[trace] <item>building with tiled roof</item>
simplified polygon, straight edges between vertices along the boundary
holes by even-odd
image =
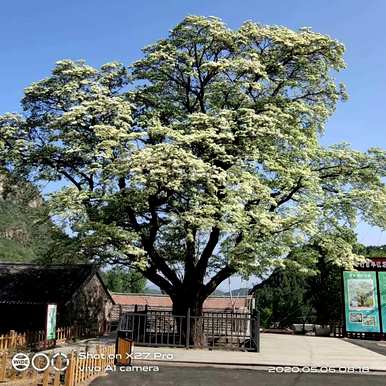
[[[42,329],[45,325],[47,304],[57,304],[57,327],[81,324],[103,333],[109,320],[114,301],[104,284],[96,267],[91,264],[67,265],[42,265],[18,263],[0,263],[0,331],[14,330],[21,331]]]
[[[134,311],[135,309],[142,310],[146,308],[149,310],[172,310],[172,300],[168,295],[164,294],[136,293],[112,293],[112,297],[116,305],[114,306],[113,310],[112,319],[118,319],[122,312]],[[231,296],[214,296],[207,297],[202,308],[204,312],[240,312],[245,313],[249,312],[250,306],[251,296],[229,297]]]

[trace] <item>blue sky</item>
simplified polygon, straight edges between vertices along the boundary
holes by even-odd
[[[220,16],[231,28],[236,28],[244,21],[248,19],[267,24],[283,25],[296,29],[307,25],[316,31],[327,34],[341,41],[346,47],[346,60],[349,67],[337,78],[346,83],[350,97],[348,102],[340,104],[333,118],[329,121],[323,143],[328,144],[344,141],[351,143],[354,148],[364,150],[373,146],[386,148],[384,89],[386,82],[386,51],[384,21],[386,13],[386,2],[382,0],[361,1],[357,0],[293,0],[289,1],[227,0],[146,0],[140,1],[118,0],[69,0],[58,2],[43,0],[15,0],[2,2],[0,17],[0,50],[1,54],[0,69],[0,113],[19,110],[19,101],[25,86],[48,75],[55,62],[63,58],[84,59],[91,65],[98,66],[108,61],[117,60],[127,64],[140,57],[142,47],[166,35],[168,31],[185,16],[189,14]],[[358,228],[359,240],[367,244],[386,244],[386,233],[362,224]]]

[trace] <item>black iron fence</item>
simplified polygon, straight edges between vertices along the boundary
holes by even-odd
[[[260,345],[260,329],[258,313],[210,312],[204,312],[202,316],[191,316],[189,309],[186,315],[173,315],[171,311],[164,311],[147,310],[141,311],[124,313],[121,318],[118,329],[118,335],[134,341],[137,346],[161,346],[193,348],[226,349],[230,350],[253,351],[258,352]]]

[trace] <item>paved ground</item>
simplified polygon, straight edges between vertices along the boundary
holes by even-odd
[[[310,374],[274,374],[263,371],[232,369],[201,367],[182,367],[160,366],[159,372],[128,372],[130,373],[116,372],[104,377],[100,377],[94,380],[90,385],[95,386],[163,386],[205,386],[224,386],[228,385],[237,386],[257,385],[262,386],[331,386],[335,385],[344,386],[384,386],[386,383],[386,376],[378,375],[348,375]]]
[[[380,354],[386,356],[386,341],[368,340],[356,339],[352,339],[346,338],[345,340],[360,347],[362,347]]]
[[[386,360],[385,356],[338,338],[293,335],[261,334],[261,349],[260,353],[246,352],[218,351],[144,347],[136,347],[135,351],[139,353],[148,353],[148,360],[154,360],[158,354],[173,356],[168,360],[171,364],[181,362],[186,363],[229,364],[253,366],[264,365],[309,366],[323,366],[336,368],[345,367],[361,368],[366,367],[376,371],[386,371]]]
[[[42,352],[49,354],[56,352],[70,353],[71,351],[86,352],[90,351],[91,352],[95,352],[97,345],[108,345],[115,344],[116,340],[115,335],[111,334],[113,335],[108,336],[104,336],[95,338],[82,339],[74,342],[65,343],[54,348],[43,351]]]
[[[165,360],[171,364],[182,363],[215,364],[246,366],[276,365],[289,366],[323,366],[336,368],[343,367],[367,368],[377,371],[386,371],[386,347],[385,342],[350,340],[335,338],[295,335],[267,334],[263,333],[261,337],[261,349],[259,353],[249,352],[238,352],[214,350],[188,350],[181,348],[176,348],[135,347],[135,352],[141,356],[137,359],[152,361],[157,360],[162,355],[161,362]],[[115,342],[114,336],[97,339],[86,340],[54,349],[54,351],[68,352],[72,350],[83,351],[94,351],[96,344],[111,344]]]

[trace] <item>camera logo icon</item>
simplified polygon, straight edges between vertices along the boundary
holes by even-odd
[[[18,371],[24,371],[28,369],[30,365],[30,361],[29,356],[23,353],[18,353],[14,355],[11,361],[12,365],[13,368]]]
[[[21,372],[27,370],[32,364],[32,368],[37,371],[40,372],[47,370],[50,365],[54,370],[58,371],[62,371],[66,370],[69,364],[69,360],[66,354],[59,352],[54,354],[50,360],[49,356],[43,353],[37,353],[30,359],[28,355],[24,353],[18,353],[14,355],[11,361],[12,367],[16,370]],[[61,367],[58,367],[56,360],[59,356],[60,360],[59,361]],[[43,366],[41,366],[43,362]]]

